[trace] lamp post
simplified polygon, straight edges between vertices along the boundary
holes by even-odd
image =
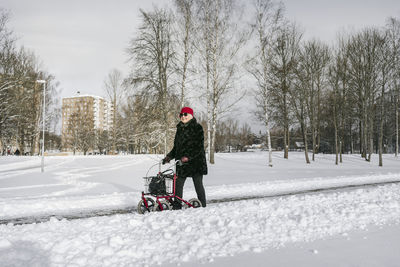
[[[41,171],[43,174],[44,170],[44,150],[45,132],[45,95],[46,81],[44,80],[37,80],[36,82],[40,84],[43,84],[43,115],[42,119],[43,123],[42,140],[42,149],[41,166]]]

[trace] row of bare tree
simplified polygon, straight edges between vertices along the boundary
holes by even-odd
[[[18,147],[21,154],[29,153],[33,155],[39,153],[39,144],[42,121],[43,103],[43,88],[42,84],[37,83],[37,80],[46,80],[46,86],[45,91],[47,104],[46,105],[46,132],[51,127],[55,127],[57,119],[59,118],[59,112],[55,112],[56,100],[56,85],[54,81],[54,77],[40,69],[39,61],[35,55],[23,48],[18,48],[16,44],[16,38],[12,31],[8,29],[7,24],[9,20],[9,13],[0,8],[0,150],[0,154],[5,154],[12,146]],[[30,151],[25,151],[26,147]]]
[[[115,131],[126,132],[123,141],[137,148],[146,143],[157,151],[165,152],[170,148],[179,107],[186,105],[192,105],[202,111],[210,162],[214,163],[218,130],[223,118],[242,97],[246,92],[253,91],[255,96],[252,105],[257,104],[256,117],[265,124],[266,140],[270,153],[268,165],[272,166],[272,153],[271,130],[282,133],[284,157],[288,158],[291,141],[290,133],[299,128],[305,148],[305,159],[309,164],[309,146],[312,153],[312,161],[320,150],[321,139],[332,144],[337,155],[336,163],[342,160],[341,153],[358,151],[368,162],[375,148],[380,156],[380,166],[384,148],[393,147],[398,155],[398,106],[400,74],[399,59],[400,21],[391,17],[384,28],[372,27],[349,33],[342,33],[335,43],[330,46],[316,39],[304,40],[302,31],[296,24],[285,19],[283,6],[269,0],[255,0],[250,4],[240,6],[237,0],[175,0],[173,10],[155,8],[151,11],[141,11],[142,25],[138,29],[127,50],[132,68],[128,78],[120,78],[121,88],[128,88],[128,96],[115,105],[120,107],[120,124]],[[111,98],[116,102],[118,97],[114,90],[109,90]],[[107,88],[113,88],[110,76]],[[112,133],[115,141],[118,134]],[[246,12],[246,20],[241,16]]]
[[[400,54],[400,21],[393,18],[389,19],[385,29],[367,28],[355,33],[341,34],[336,43],[330,46],[316,40],[303,40],[301,30],[294,24],[284,20],[278,7],[271,15],[271,1],[256,1],[257,18],[255,26],[257,37],[257,51],[251,63],[250,71],[257,81],[258,93],[257,101],[260,108],[259,117],[264,119],[269,143],[271,139],[269,135],[270,123],[274,123],[275,128],[282,128],[285,158],[288,157],[290,129],[296,127],[300,128],[305,149],[306,162],[310,164],[308,146],[311,141],[312,159],[319,150],[321,139],[330,140],[334,137],[337,164],[344,150],[354,152],[356,143],[361,154],[366,160],[370,161],[376,139],[380,167],[382,163],[383,141],[387,145],[395,147],[395,154],[398,155],[398,108],[400,69],[398,58]]]
[[[298,127],[301,131],[305,149],[305,161],[310,164],[308,146],[311,141],[312,159],[319,150],[321,139],[330,140],[333,134],[336,154],[336,164],[342,161],[343,150],[353,152],[357,149],[365,159],[370,161],[375,147],[379,155],[379,165],[382,166],[383,145],[394,147],[396,157],[398,153],[398,123],[400,68],[398,59],[400,54],[400,20],[391,17],[384,28],[366,28],[354,33],[341,34],[336,43],[330,46],[316,40],[302,40],[302,33],[296,25],[280,20],[279,11],[275,12],[275,16],[265,16],[265,12],[259,12],[256,26],[258,35],[258,54],[255,58],[258,65],[252,64],[251,72],[258,82],[259,95],[258,102],[262,112],[259,116],[264,118],[267,131],[271,122],[283,130],[285,157],[288,157],[290,128]],[[268,10],[268,4],[264,1],[257,1],[259,10]]]
[[[370,161],[375,146],[379,154],[379,165],[382,166],[382,154],[385,146],[393,146],[395,155],[398,155],[399,140],[398,125],[399,121],[400,71],[399,57],[400,53],[400,21],[390,17],[385,28],[381,29],[373,28],[368,28],[340,40],[333,53],[328,71],[328,83],[330,90],[330,96],[333,102],[333,119],[336,147],[341,160],[341,151],[346,142],[350,142],[351,147],[357,142],[362,156]],[[352,134],[356,132],[356,137]]]

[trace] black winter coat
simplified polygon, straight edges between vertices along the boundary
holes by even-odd
[[[178,177],[193,177],[193,175],[198,174],[206,175],[208,170],[206,160],[204,146],[204,134],[202,126],[198,123],[194,117],[190,121],[185,124],[180,121],[177,125],[177,129],[174,141],[174,147],[167,155],[170,159],[174,159],[179,160],[185,156],[190,160],[181,166],[177,166],[177,171]]]

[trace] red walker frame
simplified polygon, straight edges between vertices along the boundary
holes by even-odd
[[[179,160],[174,163],[175,170],[170,168],[162,172],[161,171],[161,162],[157,163],[157,164],[150,167],[150,169],[155,166],[159,164],[159,170],[158,175],[162,175],[168,171],[173,171],[173,177],[164,177],[164,179],[173,179],[173,188],[172,186],[173,192],[168,194],[168,192],[164,195],[157,195],[149,193],[142,191],[142,195],[141,200],[143,201],[144,207],[147,210],[140,212],[142,208],[141,204],[139,201],[138,209],[139,213],[150,212],[156,210],[158,211],[162,211],[166,209],[170,209],[169,204],[173,205],[174,201],[179,200],[185,205],[189,208],[196,208],[201,207],[201,202],[196,198],[191,199],[188,201],[176,195],[175,189],[176,187],[176,180],[178,177],[176,173],[176,165],[182,165],[183,163]],[[150,200],[154,203],[154,200],[147,196],[151,196],[157,198],[154,204],[153,210],[151,208],[149,204]],[[162,206],[165,203],[169,203],[167,207]],[[145,177],[143,178],[147,179],[150,177]],[[162,200],[166,200],[163,204]],[[158,206],[158,210],[157,209]]]

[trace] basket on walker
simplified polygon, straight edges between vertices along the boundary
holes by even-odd
[[[156,196],[164,195],[173,194],[173,173],[172,175],[163,173],[160,173],[155,176],[143,177],[144,181],[144,190],[145,194],[150,194]]]

